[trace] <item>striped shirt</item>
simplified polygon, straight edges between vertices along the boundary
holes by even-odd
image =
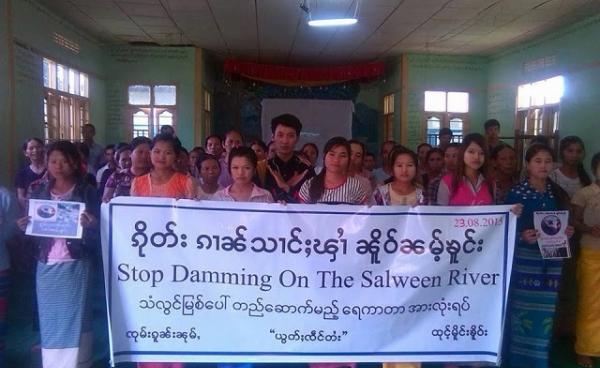
[[[370,188],[365,188],[364,184],[358,179],[355,177],[348,177],[344,183],[334,188],[325,188],[325,189],[322,195],[315,203],[330,204],[365,204],[370,195]],[[313,203],[310,199],[309,190],[314,178],[311,178],[302,185],[298,195],[301,203]]]

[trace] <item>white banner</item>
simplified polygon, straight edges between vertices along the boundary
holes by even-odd
[[[382,207],[262,204],[223,202],[201,202],[153,198],[118,198],[102,206],[102,237],[113,362],[440,362],[477,361],[498,362],[514,247],[515,219],[506,206],[456,207]]]

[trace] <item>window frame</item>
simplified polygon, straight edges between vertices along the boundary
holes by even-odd
[[[422,142],[426,142],[435,146],[439,146],[439,134],[434,137],[429,137],[427,124],[430,117],[437,117],[440,121],[440,129],[445,128],[450,128],[450,121],[456,118],[461,119],[463,124],[462,129],[462,136],[454,135],[451,142],[459,143],[462,142],[462,138],[470,132],[470,110],[471,106],[470,101],[471,94],[467,91],[451,90],[425,90],[423,93],[423,100],[421,120],[421,133],[420,137]],[[427,92],[441,92],[445,93],[445,111],[428,111],[425,109],[426,105],[425,97]],[[448,112],[448,97],[449,93],[467,93],[467,112]],[[431,138],[435,140],[435,144],[432,144]]]
[[[178,109],[180,101],[180,88],[179,83],[168,81],[130,81],[126,84],[125,93],[126,108],[125,110],[128,136],[133,138],[137,136],[133,121],[135,113],[142,111],[148,115],[148,137],[151,138],[160,132],[161,127],[158,122],[160,113],[167,111],[172,114],[172,126],[176,131],[178,126]],[[154,104],[155,100],[155,86],[175,86],[175,105],[160,105]],[[130,104],[129,95],[129,87],[138,85],[150,87],[150,104]]]

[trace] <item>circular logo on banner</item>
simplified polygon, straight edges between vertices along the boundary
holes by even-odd
[[[562,225],[560,220],[557,216],[553,215],[548,215],[543,218],[541,223],[541,227],[543,232],[549,235],[554,235],[558,234],[561,229],[561,225]]]

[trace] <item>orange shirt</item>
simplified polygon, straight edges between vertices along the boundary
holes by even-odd
[[[191,199],[195,198],[196,192],[196,187],[191,177],[187,175],[177,172],[176,171],[166,183],[158,185],[152,183],[150,173],[134,178],[131,185],[131,196],[163,197],[181,199]]]

